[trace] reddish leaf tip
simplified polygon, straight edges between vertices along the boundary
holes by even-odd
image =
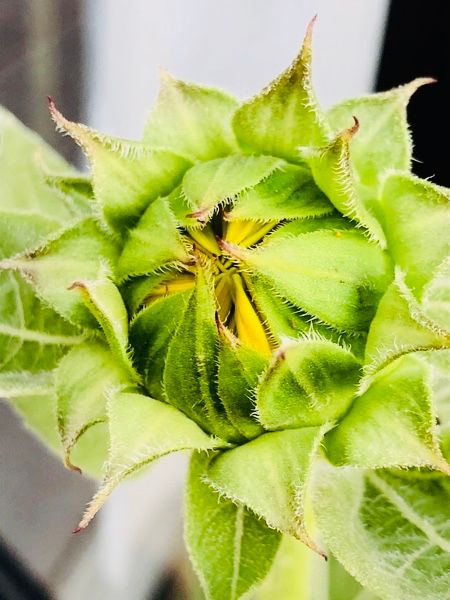
[[[196,220],[201,223],[206,223],[207,217],[209,210],[210,209],[200,209],[196,211],[187,215],[186,214],[187,218],[191,218]]]
[[[74,290],[76,289],[85,290],[86,288],[85,284],[81,282],[77,281],[76,281],[71,284],[71,285],[67,287],[67,290]]]
[[[74,534],[77,534],[81,532],[85,528],[78,526],[72,530],[73,535]]]
[[[239,259],[243,259],[244,255],[241,248],[223,239],[219,238],[217,240],[218,244],[221,249],[232,257]]]

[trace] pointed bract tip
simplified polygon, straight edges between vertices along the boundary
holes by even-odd
[[[354,124],[349,128],[344,130],[338,137],[339,137],[344,141],[348,141],[358,132],[360,125],[359,121],[357,117],[353,115]]]
[[[54,121],[57,117],[62,117],[62,116],[57,107],[54,98],[51,96],[47,96],[48,106],[51,115]]]
[[[360,124],[357,117],[353,115],[354,124],[353,125],[349,130],[349,131],[353,136],[359,129]]]
[[[303,48],[306,49],[310,50],[311,48],[312,39],[315,23],[316,25],[317,18],[317,14],[312,17],[307,26],[303,44]]]
[[[67,290],[71,291],[72,290],[78,289],[81,290],[85,290],[86,288],[85,284],[82,282],[78,281],[74,281],[71,285],[67,287]]]
[[[192,213],[186,214],[187,218],[191,218],[197,220],[199,223],[203,224],[207,222],[208,215],[209,211],[209,209],[203,208],[205,209],[200,209]]]
[[[218,244],[221,249],[232,257],[240,260],[244,259],[245,254],[245,250],[223,239],[219,238],[217,240]]]
[[[84,530],[84,527],[82,527],[78,525],[77,527],[72,530],[73,535],[74,534],[77,534]]]
[[[67,469],[71,471],[79,473],[81,476],[82,474],[82,470],[77,466],[73,464],[68,456],[66,456],[64,460],[64,463]]]
[[[219,334],[227,341],[228,341],[233,348],[237,348],[240,344],[239,338],[234,335],[219,318],[216,314],[216,324]]]
[[[159,75],[159,79],[161,84],[173,82],[175,79],[165,67],[159,65],[158,69]]]
[[[318,18],[318,14],[316,13],[311,19],[308,24],[307,27],[307,32],[312,32],[314,27],[316,23]]]

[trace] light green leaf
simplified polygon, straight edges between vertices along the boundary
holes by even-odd
[[[350,348],[357,358],[364,356],[365,335],[344,334],[312,318],[280,295],[278,290],[273,288],[263,277],[256,275],[246,276],[246,280],[257,308],[264,317],[264,321],[272,336],[278,344],[282,344],[285,338],[297,339],[301,336],[317,334],[336,343],[343,343]],[[313,222],[308,220],[303,222]]]
[[[355,231],[316,231],[293,238],[283,238],[262,245],[253,250],[248,250],[228,245],[226,249],[234,258],[238,258],[250,271],[263,277],[278,293],[296,306],[325,323],[342,331],[364,331],[373,317],[379,300],[392,275],[388,257],[374,244],[368,242],[363,235]]]
[[[58,313],[73,323],[87,327],[96,327],[97,323],[84,304],[80,296],[69,289],[75,281],[86,280],[95,280],[105,268],[111,267],[117,260],[118,250],[113,240],[104,233],[92,219],[87,219],[67,229],[43,246],[29,253],[0,262],[0,269],[13,269],[18,271],[32,284],[38,295],[42,299]]]
[[[283,237],[287,237],[291,238],[306,233],[323,230],[335,230],[333,231],[353,229],[354,227],[351,222],[343,217],[335,211],[332,215],[319,218],[311,218],[291,221],[280,225],[266,236],[264,242],[272,242]]]
[[[0,108],[0,152],[1,156],[0,197],[0,258],[11,256],[39,244],[49,235],[76,218],[77,213],[70,200],[62,198],[59,194],[48,188],[45,181],[43,167],[47,165],[56,170],[66,172],[69,168],[66,162],[60,157],[38,136],[27,129],[10,113],[5,108]]]
[[[62,319],[52,310],[44,306],[35,296],[29,284],[25,282],[17,275],[11,272],[0,272],[0,370],[6,370],[14,372],[24,370],[34,372],[53,369],[61,357],[69,348],[82,342],[86,336]]]
[[[434,273],[450,251],[448,232],[450,228],[450,194],[449,190],[407,174],[395,173],[387,177],[383,187],[381,200],[385,220],[384,224],[389,251],[397,264],[405,273],[405,282],[420,301],[425,285],[433,278]]]
[[[108,413],[110,440],[109,458],[105,470],[105,475],[100,487],[87,509],[79,525],[79,529],[85,528],[104,503],[113,490],[124,478],[163,455],[186,449],[207,450],[223,446],[223,442],[207,435],[191,420],[174,407],[140,394],[132,393],[112,393],[109,398]]]
[[[96,319],[103,330],[113,357],[126,371],[131,379],[140,383],[140,376],[134,369],[128,337],[128,316],[126,308],[119,290],[107,275],[103,274],[99,279],[88,281],[75,281],[70,288],[79,290],[88,309]]]
[[[304,503],[312,465],[316,457],[326,427],[311,427],[267,433],[243,445],[220,454],[212,463],[207,474],[207,480],[219,494],[235,502],[243,504],[265,520],[269,526],[300,539],[316,550],[314,543],[310,540],[304,525]]]
[[[216,323],[216,307],[212,286],[207,275],[199,270],[197,276],[197,283],[190,295],[188,303],[175,333],[172,337],[166,357],[163,380],[165,394],[168,402],[182,411],[206,430],[228,440],[240,440],[241,436],[228,420],[224,407],[221,403],[217,391],[217,356],[219,340]]]
[[[206,222],[217,207],[233,198],[247,189],[255,186],[285,164],[281,159],[270,156],[251,156],[233,155],[222,159],[217,159],[195,165],[184,176],[182,184],[182,191],[192,216],[200,223]]]
[[[52,103],[51,110],[53,118],[60,129],[67,132],[80,146],[86,154],[91,164],[94,192],[106,223],[120,235],[125,227],[134,225],[140,216],[153,200],[170,192],[179,182],[191,162],[169,151],[161,150],[154,150],[146,144],[107,137],[83,125],[71,122],[64,118]]]
[[[334,207],[316,185],[309,170],[305,168],[287,164],[282,170],[277,170],[268,177],[254,187],[243,191],[238,197],[231,210],[227,214],[227,220],[242,219],[256,220],[265,222],[274,220],[297,219],[304,219],[332,214]]]
[[[62,451],[57,424],[57,402],[54,381],[55,371],[43,371],[32,373],[21,371],[0,374],[0,397],[5,396],[10,400],[10,404],[23,420],[25,425],[42,441],[60,456]],[[82,468],[84,472],[96,477],[101,473],[103,463],[107,456],[107,441],[109,436],[104,423],[99,423],[88,429],[78,441],[73,451],[74,462]]]
[[[46,173],[45,180],[48,185],[69,201],[70,200],[76,209],[78,215],[86,216],[92,213],[92,202],[94,199],[94,195],[91,178],[85,175],[79,174],[74,174],[66,175]]]
[[[140,309],[144,308],[147,303],[152,291],[166,280],[173,277],[173,273],[165,271],[161,272],[153,273],[145,276],[137,277],[123,283],[120,288],[122,296],[127,307],[131,318],[134,318]]]
[[[160,148],[172,151],[188,158],[194,162],[198,160],[204,161],[227,155],[235,151],[236,145],[231,126],[231,118],[238,104],[236,100],[227,94],[217,89],[201,86],[174,79],[165,71],[161,71],[161,89],[156,104],[152,110],[145,127],[144,142],[153,148]]]
[[[259,94],[239,107],[233,119],[233,127],[238,141],[243,149],[250,153],[254,152],[279,156],[293,162],[298,162],[298,146],[304,145],[323,144],[326,140],[326,132],[324,120],[319,109],[312,89],[311,74],[311,49],[313,20],[308,28],[301,51],[290,67]]]
[[[61,454],[61,448],[57,429],[56,406],[56,398],[53,390],[50,394],[36,396],[35,394],[27,395],[18,395],[12,398],[10,404],[20,417],[27,428],[42,442],[53,451],[59,455]]]
[[[406,107],[411,97],[418,88],[435,80],[427,78],[420,78],[409,83],[385,92],[348,100],[335,105],[327,115],[329,122],[337,135],[350,125],[353,116],[357,118],[360,124],[360,128],[351,145],[351,161],[357,175],[358,184],[375,188],[373,192],[375,196],[381,176],[388,170],[395,169],[408,171],[410,169],[412,145],[407,120]]]
[[[75,348],[65,355],[57,368],[55,376],[57,403],[58,427],[64,452],[64,459],[67,467],[76,470],[71,455],[75,445],[86,431],[98,423],[105,422],[107,418],[106,409],[106,395],[112,390],[126,387],[132,385],[127,373],[117,362],[104,343],[89,341]],[[108,431],[104,429],[104,435],[108,436]]]
[[[352,469],[335,469],[324,463],[314,479],[313,492],[313,504],[319,529],[332,552],[350,573],[362,584],[383,600],[441,600],[447,597],[450,586],[450,495],[438,480],[414,480],[395,477],[382,471],[369,473]]]
[[[443,458],[439,446],[435,424],[435,417],[430,397],[429,374],[427,366],[419,357],[409,354],[399,358],[377,373],[370,386],[355,402],[347,415],[336,428],[326,435],[326,453],[335,464],[370,468],[393,467],[417,467],[428,466],[450,474],[450,468]]]
[[[424,353],[423,356],[430,368],[430,386],[433,402],[437,417],[437,427],[443,454],[447,461],[450,462],[450,404],[449,400],[450,396],[450,350],[447,349],[432,353]]]
[[[446,337],[443,333],[432,329],[427,322],[409,302],[409,298],[402,293],[404,286],[397,273],[396,280],[388,288],[380,302],[376,313],[370,327],[366,345],[365,368],[366,375],[370,376],[376,371],[403,354],[423,350],[435,350],[450,345],[450,337]],[[360,389],[366,389],[363,385]]]
[[[371,205],[372,196],[365,194],[361,188],[357,187],[357,181],[351,160],[351,154],[350,142],[357,137],[359,130],[359,124],[356,120],[354,126],[345,130],[326,146],[321,148],[303,148],[301,154],[311,168],[315,180],[318,186],[326,195],[334,206],[345,216],[356,222],[357,226],[364,228],[369,239],[377,242],[383,248],[387,247],[383,230],[376,216],[376,207]]]
[[[424,286],[423,290],[421,307],[424,314],[441,329],[450,333],[450,256],[447,256],[436,270],[428,283]]]
[[[323,557],[314,553],[306,546],[298,540],[285,534],[282,538],[280,546],[268,576],[252,600],[351,600],[362,600],[351,595],[351,589],[359,585],[355,581],[347,582],[344,596],[340,597],[335,593],[335,578],[331,579],[331,573],[329,573],[329,565],[334,563],[333,558],[329,557],[328,561],[324,561]]]
[[[221,498],[203,480],[210,459],[206,456],[195,453],[192,458],[188,479],[186,495],[185,538],[191,560],[208,600],[235,600],[248,596],[267,574],[277,551],[281,535],[268,527],[242,505],[237,506],[228,500]]]
[[[263,429],[254,416],[255,406],[255,390],[259,378],[267,363],[260,353],[245,345],[241,344],[237,338],[232,338],[230,334],[225,333],[224,327],[220,339],[218,378],[218,393],[226,411],[228,417],[237,430],[245,437],[250,439],[256,437],[262,433]]]
[[[257,413],[260,421],[266,429],[283,429],[293,427],[315,426],[334,421],[344,414],[354,398],[360,374],[360,364],[350,352],[338,345],[315,336],[296,341],[287,339],[278,350],[271,364],[260,379],[257,392]]]
[[[36,372],[20,371],[14,372],[6,372],[0,373],[0,398],[9,399],[19,398],[23,396],[44,396],[53,394],[53,385],[54,373],[51,371],[40,371]]]
[[[117,277],[121,280],[134,276],[142,275],[166,267],[171,264],[181,261],[189,261],[188,249],[177,229],[177,223],[166,198],[158,198],[146,210],[135,228],[129,230],[116,270]]]
[[[151,396],[159,400],[165,400],[163,381],[164,368],[169,345],[184,315],[191,293],[187,291],[161,298],[156,300],[137,314],[130,327],[130,342],[133,348],[136,365],[139,372],[143,374],[145,386]]]

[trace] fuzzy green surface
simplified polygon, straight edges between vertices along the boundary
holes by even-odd
[[[253,99],[240,103],[224,92],[162,76],[161,92],[140,141],[119,140],[67,120],[51,102],[51,117],[83,148],[91,165],[91,177],[79,174],[4,109],[0,114],[0,395],[9,400],[30,428],[61,456],[68,468],[80,469],[101,479],[100,487],[78,525],[85,528],[118,484],[161,456],[178,451],[193,452],[186,490],[185,542],[207,599],[274,598],[313,600],[441,600],[450,590],[449,484],[450,430],[450,191],[410,174],[412,150],[405,109],[411,94],[429,80],[419,80],[385,93],[345,101],[323,114],[311,89],[311,25],[300,53],[289,68]]]

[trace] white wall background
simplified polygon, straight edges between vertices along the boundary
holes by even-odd
[[[140,137],[145,117],[158,91],[158,66],[163,66],[178,78],[222,87],[240,97],[251,96],[291,63],[299,48],[308,22],[314,14],[318,15],[314,43],[314,75],[318,96],[325,108],[343,98],[370,91],[373,83],[388,2],[382,0],[86,0],[87,45],[86,65],[89,74],[86,85],[88,122],[99,129],[128,137]]]

